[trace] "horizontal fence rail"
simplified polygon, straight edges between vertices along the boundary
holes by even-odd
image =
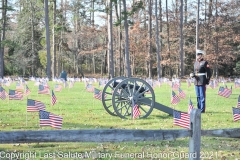
[[[107,129],[103,130],[51,130],[45,131],[47,130],[41,131],[24,131],[4,132],[0,132],[0,143],[22,143],[45,142],[114,142],[135,141],[144,141],[167,140],[173,140],[177,138],[182,138],[190,136],[190,131],[182,129],[183,130],[133,130],[113,129]]]
[[[207,130],[202,130],[201,132],[201,136],[216,137],[220,137],[235,138],[240,138],[240,128],[232,128],[230,129],[223,129]]]

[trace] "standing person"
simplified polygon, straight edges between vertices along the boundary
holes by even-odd
[[[205,52],[201,50],[197,50],[196,53],[196,58],[197,58],[194,64],[194,73],[191,73],[190,76],[195,78],[194,81],[195,88],[197,99],[197,103],[198,109],[202,110],[201,111],[201,113],[203,113],[205,112],[206,104],[206,85],[208,85],[211,77],[212,75],[209,64],[208,63],[205,59],[204,61],[204,56]]]
[[[67,79],[67,75],[66,71],[63,70],[60,75],[60,78],[64,79],[66,83]]]

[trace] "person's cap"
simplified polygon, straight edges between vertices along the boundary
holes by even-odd
[[[198,48],[196,51],[196,55],[204,55],[205,53],[206,52],[202,50],[198,50]]]

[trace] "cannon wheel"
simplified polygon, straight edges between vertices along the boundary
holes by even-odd
[[[102,92],[102,103],[105,109],[109,114],[113,116],[117,116],[117,114],[116,114],[112,105],[112,94],[115,88],[114,87],[114,82],[119,82],[119,83],[123,80],[127,78],[124,77],[118,77],[114,78],[108,81],[104,88]]]
[[[154,107],[155,103],[155,95],[153,90],[151,86],[145,81],[141,79],[137,78],[129,78],[124,80],[116,86],[112,96],[112,101],[113,107],[116,113],[120,118],[127,119],[132,119],[133,117],[133,106],[137,104],[140,114],[137,118],[144,118],[148,117],[151,113]]]

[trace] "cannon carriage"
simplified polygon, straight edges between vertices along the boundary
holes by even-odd
[[[150,115],[154,108],[162,111],[171,115],[173,114],[173,109],[161,104],[156,102],[155,100],[155,96],[154,91],[151,86],[151,85],[142,79],[136,78],[117,77],[112,79],[105,85],[105,86],[102,93],[102,102],[105,109],[110,115],[114,116],[118,116],[123,119],[132,119],[133,113],[133,109],[135,105],[137,106],[140,113],[139,118],[146,118]]]

